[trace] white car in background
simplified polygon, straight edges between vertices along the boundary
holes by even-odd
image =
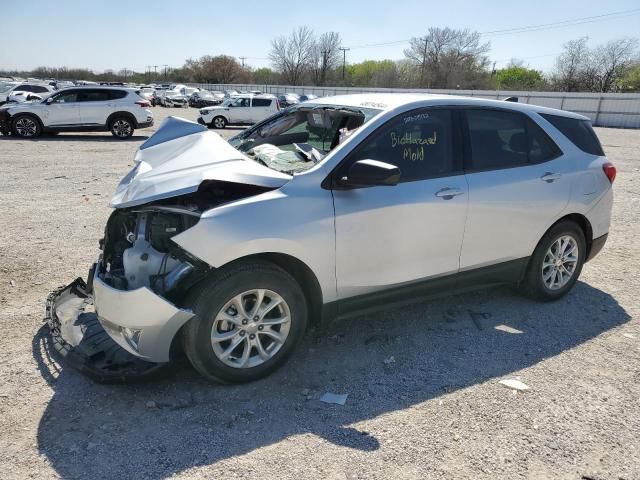
[[[19,137],[32,138],[37,137],[44,132],[55,132],[110,131],[116,138],[125,139],[131,137],[135,129],[153,125],[153,114],[148,108],[150,104],[136,93],[133,89],[113,87],[76,87],[55,92],[44,100],[37,102],[33,101],[8,106],[0,109],[0,133],[7,135],[12,134]]]
[[[10,102],[19,102],[20,100],[16,99],[16,94],[23,95],[24,92],[33,93],[43,98],[47,97],[56,91],[54,87],[46,84],[30,83],[22,83],[12,87],[0,96],[0,105]]]
[[[261,121],[276,113],[279,109],[278,101],[275,96],[266,94],[261,95],[243,94],[226,99],[221,105],[217,106],[205,107],[199,111],[200,115],[197,121],[201,124],[206,125],[212,128],[223,128],[227,125],[232,125],[253,124]]]

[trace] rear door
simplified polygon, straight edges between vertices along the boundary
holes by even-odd
[[[262,98],[253,98],[252,100],[251,115],[250,119],[251,123],[256,123],[265,119],[271,114],[272,110],[271,105],[276,99]]]
[[[467,185],[462,169],[462,157],[456,119],[458,114],[448,108],[417,110],[400,115],[363,140],[335,172],[335,179],[348,175],[348,168],[357,160],[371,159],[393,164],[401,170],[400,183],[394,186],[378,186],[366,188],[333,189],[336,233],[336,272],[339,297],[344,299],[414,283],[418,285],[421,281],[457,272],[467,210]]]
[[[108,116],[113,111],[112,102],[113,104],[112,94],[116,94],[120,93],[126,96],[126,92],[122,91],[102,89],[87,89],[82,91],[78,94],[78,98],[80,106],[80,117],[82,124],[92,126],[105,125]]]
[[[469,189],[469,207],[460,261],[461,271],[529,257],[543,234],[568,204],[570,196],[570,166],[561,150],[533,120],[523,113],[500,109],[473,108],[465,110],[468,146],[465,171]]]

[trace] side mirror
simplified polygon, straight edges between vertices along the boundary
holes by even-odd
[[[356,161],[349,169],[347,175],[339,179],[339,183],[344,186],[353,187],[388,186],[394,186],[398,184],[401,176],[401,171],[397,166],[387,163],[370,159]]]
[[[53,102],[53,98],[52,97],[48,97],[45,101],[46,104],[48,105],[52,103]]]

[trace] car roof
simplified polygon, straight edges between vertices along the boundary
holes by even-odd
[[[377,108],[386,111],[392,110],[401,107],[415,105],[416,108],[434,105],[475,106],[490,107],[525,112],[545,113],[585,120],[589,120],[589,118],[572,112],[534,105],[506,101],[454,95],[415,93],[362,93],[318,98],[309,100],[304,104],[335,105],[353,107]]]

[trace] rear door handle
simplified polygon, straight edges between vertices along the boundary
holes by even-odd
[[[449,200],[456,196],[464,194],[463,190],[448,188],[450,187],[445,187],[436,192],[435,195],[437,197],[442,198],[445,200]]]
[[[562,175],[558,173],[546,172],[540,179],[548,183],[551,183],[556,180],[560,178],[561,178]]]

